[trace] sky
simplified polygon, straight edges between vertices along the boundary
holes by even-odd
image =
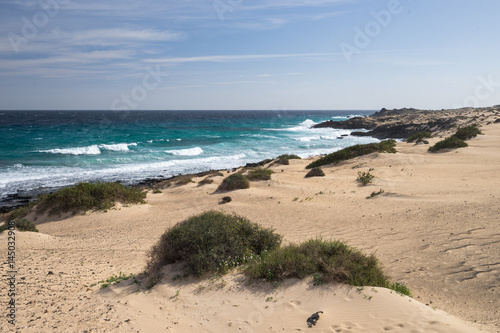
[[[454,108],[466,106],[490,106],[500,104],[500,0],[186,0],[116,0],[0,0],[0,110],[372,110],[408,107],[431,109]]]

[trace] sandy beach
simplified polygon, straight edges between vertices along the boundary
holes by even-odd
[[[38,217],[35,222],[40,233],[16,232],[17,302],[16,324],[12,327],[4,317],[0,323],[1,332],[356,332],[500,332],[500,122],[481,126],[482,134],[468,141],[469,147],[437,153],[427,153],[428,145],[398,142],[396,154],[372,154],[323,168],[326,177],[305,178],[305,166],[318,157],[301,160],[291,160],[289,165],[269,166],[274,172],[270,181],[252,182],[250,189],[213,194],[223,177],[214,177],[214,183],[202,186],[197,183],[204,178],[193,178],[194,183],[162,189],[162,193],[148,193],[146,204],[66,217]],[[374,252],[392,280],[405,282],[415,297],[410,298],[382,288],[359,288],[343,285],[313,285],[312,280],[287,280],[277,285],[261,282],[248,284],[245,277],[237,272],[207,280],[179,277],[182,273],[177,265],[166,267],[164,279],[150,290],[132,283],[132,279],[101,289],[96,283],[119,273],[139,275],[144,269],[148,251],[166,229],[191,216],[213,209],[244,216],[283,235],[285,244],[317,237],[341,240],[368,253]],[[357,172],[370,170],[374,176],[373,183],[363,187],[356,182]],[[323,314],[314,328],[307,328],[306,320],[312,313],[322,310]],[[1,248],[8,246],[6,232],[0,235]],[[229,204],[219,204],[221,198],[228,195],[233,199]],[[367,196],[381,189],[385,192],[367,200]],[[7,297],[6,289],[2,288],[0,295],[3,304]],[[436,137],[428,140],[431,145],[441,139]],[[5,258],[2,271],[7,271]]]

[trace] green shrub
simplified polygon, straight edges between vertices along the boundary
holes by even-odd
[[[153,189],[153,194],[158,194],[163,192],[159,189]]]
[[[417,142],[422,142],[427,138],[432,138],[432,134],[430,132],[422,131],[424,132],[419,132],[411,136],[408,139],[404,140],[409,143],[414,142],[419,143]]]
[[[375,196],[383,194],[385,191],[382,189],[381,189],[377,192],[373,192],[366,198],[369,199],[375,197]]]
[[[31,204],[18,208],[11,212],[6,216],[6,220],[9,221],[10,221],[25,217],[30,212],[32,208],[36,203],[37,202],[32,202]]]
[[[271,251],[264,255],[258,260],[251,262],[245,270],[246,274],[256,279],[264,279],[268,281],[277,281],[287,278],[303,278],[316,273],[316,281],[323,283],[338,282],[359,286],[374,286],[389,287],[389,282],[374,255],[366,256],[358,250],[338,241],[328,241],[317,239],[313,239],[300,244],[291,244]]]
[[[215,181],[213,179],[206,177],[208,178],[205,178],[198,183],[201,186],[209,184],[211,184]]]
[[[289,165],[290,164],[289,159],[283,157],[279,157],[281,158],[278,158],[276,163],[279,164],[285,165]]]
[[[480,134],[482,134],[482,132],[474,125],[473,125],[465,127],[461,128],[460,127],[454,135],[456,137],[462,140],[468,140],[475,137]]]
[[[447,138],[438,142],[434,145],[432,146],[428,149],[430,152],[434,152],[445,149],[453,149],[467,147],[468,145],[465,141],[455,136],[451,136]]]
[[[360,172],[362,171],[358,172],[358,176],[356,180],[356,181],[360,183],[364,186],[365,186],[373,181],[371,180],[376,176],[372,175],[369,171],[367,172]]]
[[[324,177],[325,175],[325,174],[321,168],[317,167],[313,168],[305,175],[306,178],[313,177]]]
[[[383,152],[394,153],[396,152],[395,148],[396,142],[395,140],[386,140],[379,143],[361,144],[356,145],[348,147],[333,153],[325,156],[313,162],[306,166],[307,169],[340,162],[346,160],[376,152]]]
[[[223,203],[228,203],[232,201],[232,198],[230,196],[226,196],[221,199]]]
[[[150,259],[147,265],[147,271],[150,275],[157,277],[161,268],[165,265],[183,261],[186,265],[186,273],[201,276],[206,273],[217,272],[225,273],[229,268],[238,266],[267,251],[277,248],[281,242],[281,236],[277,234],[271,229],[263,228],[238,215],[229,215],[215,211],[211,211],[192,217],[167,230],[161,237],[160,241],[148,253]]]
[[[38,232],[38,230],[34,224],[34,223],[26,219],[22,218],[17,220],[11,221],[10,222],[10,223],[14,222],[15,228],[19,230],[20,231],[25,231]],[[10,228],[8,224],[9,222],[5,222],[4,224],[0,226],[0,233]]]
[[[276,163],[284,165],[289,165],[289,160],[292,159],[300,159],[302,158],[297,155],[291,154],[284,154],[277,157],[277,161]]]
[[[189,176],[179,176],[176,180],[175,184],[178,186],[187,185],[185,184],[193,183],[193,181],[191,177]]]
[[[273,172],[272,170],[268,169],[261,168],[257,168],[257,169],[250,171],[247,176],[246,176],[248,180],[253,181],[265,180],[269,180],[271,179],[271,175]]]
[[[223,192],[230,191],[238,189],[245,189],[250,187],[250,185],[248,179],[243,175],[239,173],[234,173],[224,179],[217,189],[216,192]]]
[[[40,196],[37,200],[37,204],[36,208],[38,212],[43,212],[48,210],[50,214],[69,212],[76,213],[80,211],[97,210],[106,210],[111,208],[115,205],[117,201],[126,204],[135,204],[144,203],[144,199],[146,194],[137,188],[130,188],[116,182],[103,182],[101,183],[80,183],[73,186],[67,187],[50,194]]]

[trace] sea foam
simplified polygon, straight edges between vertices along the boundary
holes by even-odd
[[[202,154],[203,152],[202,148],[198,147],[194,147],[194,148],[181,149],[175,150],[169,150],[165,151],[165,153],[174,155],[183,156],[196,156]]]

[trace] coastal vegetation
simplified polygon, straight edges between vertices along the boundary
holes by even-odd
[[[440,150],[449,149],[453,149],[466,147],[469,145],[464,141],[475,137],[480,134],[482,134],[480,130],[475,125],[471,125],[458,129],[455,134],[447,138],[436,143],[436,144],[429,148],[429,152],[435,152]]]
[[[372,181],[375,176],[368,171],[369,172],[360,172],[362,171],[358,172],[358,176],[356,180],[359,183],[363,186],[365,186],[372,182]]]
[[[428,142],[424,139],[431,138],[432,138],[432,134],[431,133],[426,131],[421,131],[423,132],[419,132],[411,136],[407,139],[405,141],[409,143],[416,142],[414,143],[419,143],[421,142],[426,143],[426,141],[428,145]]]
[[[325,174],[321,168],[317,167],[313,168],[305,175],[306,178],[313,177],[324,177],[325,175]]]
[[[287,278],[298,278],[302,279],[314,274],[324,283],[334,282],[350,284],[356,286],[375,286],[386,287],[390,285],[388,278],[383,272],[379,263],[374,255],[365,255],[360,251],[339,241],[330,241],[319,239],[311,239],[299,244],[290,244],[261,255],[258,259],[251,262],[243,271],[251,277],[257,279],[264,279],[268,281],[277,281]]]
[[[276,163],[284,165],[289,165],[289,160],[292,159],[300,159],[302,158],[297,155],[291,154],[284,154],[277,157],[277,161]]]
[[[38,232],[38,230],[34,224],[30,221],[26,219],[22,218],[23,219],[18,219],[10,222],[14,222],[14,225],[17,230],[21,231],[25,231]],[[0,233],[1,233],[9,228],[8,222],[6,222],[2,225],[0,225]]]
[[[134,187],[127,187],[120,183],[116,182],[98,182],[96,183],[79,183],[73,186],[63,188],[53,193],[44,195],[38,197],[36,205],[36,212],[41,213],[47,211],[50,215],[54,214],[69,213],[77,213],[82,211],[95,210],[106,210],[114,207],[117,202],[124,204],[140,204],[145,203],[145,193],[139,189]]]
[[[246,176],[248,180],[252,181],[269,180],[271,179],[271,175],[273,172],[272,170],[259,167],[254,170],[250,171],[247,176]]]
[[[482,133],[475,125],[470,125],[472,126],[468,126],[461,128],[459,128],[454,135],[456,137],[463,140],[468,140],[473,138]]]
[[[354,145],[340,150],[322,157],[306,166],[307,170],[313,168],[336,163],[372,153],[379,152],[396,153],[395,144],[396,146],[396,140],[385,140],[378,143],[362,144]]]
[[[453,135],[445,139],[438,142],[434,145],[429,148],[429,152],[434,152],[446,149],[453,149],[467,147],[468,145],[465,141]]]
[[[249,180],[243,174],[239,173],[234,173],[224,179],[217,189],[216,192],[225,192],[240,189],[245,189],[250,187]]]
[[[401,283],[391,283],[374,254],[366,255],[360,251],[341,242],[318,239],[311,239],[299,244],[291,244],[281,247],[282,236],[275,233],[273,229],[265,228],[253,223],[241,216],[214,211],[210,211],[190,218],[168,229],[148,253],[149,259],[145,270],[150,280],[148,285],[152,286],[160,280],[162,266],[183,262],[186,275],[201,277],[211,274],[223,274],[238,266],[251,280],[262,279],[266,281],[277,282],[286,278],[306,278],[313,275],[315,284],[330,283],[344,283],[356,286],[368,286],[389,288],[410,296],[409,290]]]
[[[282,237],[270,229],[261,227],[238,215],[230,215],[215,211],[211,211],[192,217],[176,225],[165,232],[158,243],[153,247],[149,253],[150,260],[147,265],[147,271],[154,276],[158,274],[163,266],[181,261],[185,262],[186,273],[198,276],[202,276],[207,273],[225,273],[229,269],[249,261],[264,252],[279,247]]]
[[[63,188],[55,192],[48,194],[40,195],[34,202],[27,206],[15,210],[6,217],[8,221],[23,217],[34,211],[38,213],[48,212],[49,215],[67,213],[73,213],[84,212],[90,210],[106,210],[114,207],[117,202],[124,204],[141,204],[145,202],[146,193],[135,187],[129,187],[117,182],[98,182],[96,183],[79,183],[75,185]]]

